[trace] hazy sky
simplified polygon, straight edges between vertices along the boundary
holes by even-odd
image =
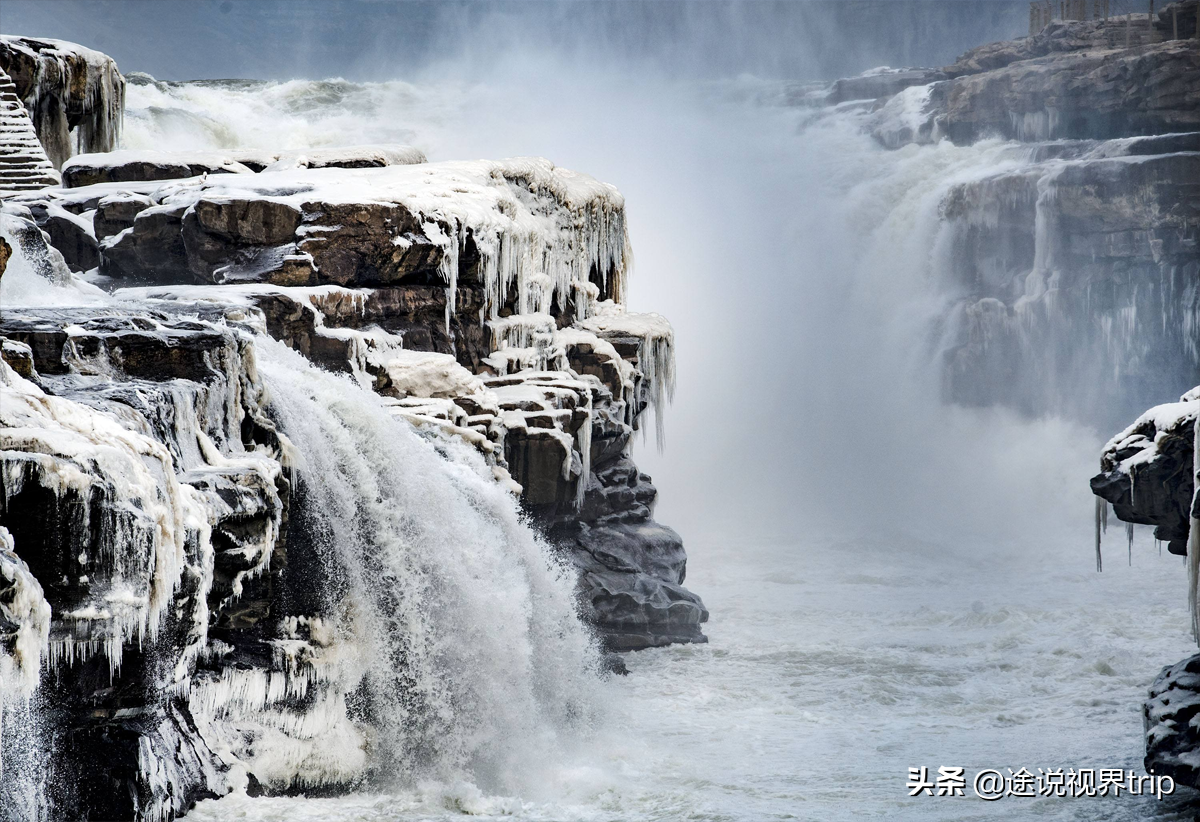
[[[492,56],[512,48],[557,50],[585,60],[590,55],[635,61],[650,60],[660,69],[708,76],[747,73],[768,77],[805,79],[854,73],[876,65],[943,65],[971,45],[1022,34],[1028,17],[1024,0],[836,0],[832,2],[621,0],[550,2],[491,2],[359,0],[0,0],[0,32],[72,40],[111,54],[124,72],[141,71],[172,80],[235,77],[274,79],[342,77],[353,80],[381,80],[447,60],[485,75]]]

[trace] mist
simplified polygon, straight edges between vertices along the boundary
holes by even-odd
[[[780,635],[803,623],[824,643],[856,649],[888,671],[908,665],[937,667],[961,651],[972,674],[944,674],[965,702],[995,674],[990,665],[1021,625],[1058,625],[1060,607],[1077,606],[1060,630],[1084,649],[1048,668],[1080,706],[1101,662],[1118,670],[1128,691],[1142,686],[1132,671],[1142,642],[1173,649],[1185,643],[1184,625],[1163,635],[1144,625],[1113,646],[1086,637],[1099,613],[1111,628],[1137,608],[1108,613],[1109,603],[1155,584],[1154,607],[1181,609],[1183,577],[1152,558],[1148,533],[1137,537],[1150,568],[1121,568],[1093,582],[1090,476],[1108,431],[1063,409],[967,408],[943,401],[941,367],[955,293],[947,284],[955,262],[938,208],[949,187],[1026,161],[1000,139],[887,149],[863,129],[865,112],[820,116],[795,101],[802,83],[857,74],[878,66],[941,66],[972,46],[1023,34],[1028,3],[931,0],[908,2],[248,2],[36,2],[1,0],[4,32],[70,39],[108,52],[125,72],[146,72],[161,82],[129,85],[123,148],[294,148],[399,141],[420,147],[431,160],[542,156],[615,185],[625,195],[635,258],[629,309],[659,312],[674,326],[678,380],[662,444],[643,431],[634,454],[660,491],[655,517],[680,531],[689,550],[689,583],[711,600],[713,642],[751,641],[749,624],[777,626],[747,607],[767,581],[793,586],[777,596]],[[827,749],[849,762],[857,749],[828,726],[837,716],[813,722],[813,751],[791,754],[811,764]],[[1006,762],[1026,749],[990,702],[982,734]],[[947,750],[980,759],[967,741],[920,736],[900,746],[914,761]],[[1054,729],[1082,719],[1053,713],[1048,698],[1029,710],[1049,751],[1064,751]],[[644,663],[643,691],[696,671],[696,658]],[[934,663],[922,656],[934,630],[965,636]],[[923,715],[897,688],[896,739]],[[1106,702],[1122,747],[1135,733],[1136,716]],[[1034,668],[1057,650],[1040,644],[1013,653]],[[249,88],[175,82],[218,78],[262,80]],[[891,626],[893,608],[906,628],[853,627],[866,613]],[[845,585],[840,596],[811,583],[827,575]],[[975,711],[952,701],[948,710],[968,726]],[[836,675],[805,670],[830,689],[844,687]],[[882,769],[892,764],[881,747],[868,754]],[[872,657],[890,642],[904,659]],[[855,700],[887,699],[855,684]],[[630,714],[656,728],[645,706]],[[656,748],[651,761],[680,764]],[[803,676],[788,668],[786,689]],[[717,780],[716,756],[703,775]]]
[[[871,220],[897,206],[897,185],[946,183],[940,167],[965,160],[972,149],[938,149],[945,159],[911,161],[899,180],[894,156],[852,128],[804,127],[807,112],[781,104],[793,82],[854,73],[880,65],[938,65],[974,44],[1013,35],[1024,10],[1014,3],[590,3],[540,4],[305,3],[91,4],[75,18],[56,7],[7,1],[5,29],[78,39],[69,27],[100,24],[109,36],[137,42],[96,42],[115,55],[124,71],[143,70],[160,79],[228,77],[386,81],[370,88],[326,87],[343,109],[283,87],[265,100],[245,94],[246,110],[209,112],[221,125],[201,135],[190,124],[173,131],[163,115],[146,131],[133,90],[125,144],[130,147],[238,145],[295,147],[353,140],[412,142],[434,159],[540,155],[617,185],[627,198],[635,249],[630,307],[661,312],[673,322],[678,340],[678,388],[661,457],[651,443],[639,451],[660,489],[660,513],[683,530],[715,528],[714,515],[739,528],[786,531],[805,521],[876,530],[886,522],[947,520],[947,528],[989,530],[1010,519],[987,484],[1013,485],[1041,452],[1022,438],[993,432],[1019,423],[984,413],[967,420],[940,407],[932,377],[936,353],[922,336],[937,307],[929,304],[931,220],[914,213],[884,237]],[[192,30],[188,46],[165,56],[143,47],[169,35],[168,28]],[[904,209],[936,208],[909,194]],[[1031,452],[1013,463],[1012,440]],[[1046,506],[1046,494],[1036,489],[1027,501]],[[848,190],[859,201],[858,212],[845,205]]]

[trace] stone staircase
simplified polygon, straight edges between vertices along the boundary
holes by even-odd
[[[21,192],[39,189],[60,184],[59,174],[53,167],[39,141],[33,125],[10,77],[0,68],[0,199]]]

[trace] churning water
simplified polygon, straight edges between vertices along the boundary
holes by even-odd
[[[426,74],[418,82],[132,85],[124,141],[127,148],[289,147],[408,141],[436,159],[539,154],[616,184],[626,194],[638,267],[632,281],[632,308],[662,312],[674,322],[679,353],[677,398],[667,417],[667,451],[636,455],[661,488],[660,520],[681,530],[690,555],[688,584],[711,608],[710,644],[632,653],[629,678],[601,682],[579,675],[587,653],[568,628],[550,647],[529,642],[529,634],[554,630],[516,615],[492,620],[471,616],[461,638],[463,682],[440,682],[428,698],[485,709],[483,726],[436,723],[418,740],[398,721],[396,750],[419,749],[434,766],[411,774],[400,792],[329,799],[232,797],[198,806],[191,820],[408,820],[459,816],[597,820],[1104,819],[1173,818],[1179,800],[908,798],[908,767],[1141,768],[1140,700],[1158,668],[1189,653],[1183,569],[1139,531],[1127,563],[1109,561],[1102,576],[1092,570],[1089,490],[1103,436],[1077,420],[942,405],[936,364],[950,295],[938,204],[949,185],[1026,162],[1019,147],[996,142],[885,149],[862,133],[862,113],[824,113],[782,104],[784,88],[748,77],[702,83],[586,73],[527,57],[500,65],[486,82]],[[280,354],[265,370],[289,434],[315,455],[332,448],[340,487],[410,500],[427,492],[413,476],[434,466],[430,458],[402,470],[372,451],[381,412],[336,398],[326,378],[288,379],[299,366]],[[463,533],[481,567],[452,569],[443,594],[465,608],[515,608],[509,590],[550,603],[544,613],[562,622],[563,595],[509,510],[491,508],[484,528]],[[348,538],[355,557],[370,556],[407,509],[386,507]],[[396,618],[425,632],[421,614],[387,616],[386,602],[368,601],[379,647],[393,655]],[[419,550],[391,574],[420,587],[441,574]],[[466,469],[454,471],[455,504],[478,509],[487,492]],[[331,489],[322,503],[334,528],[345,500]],[[557,648],[540,661],[518,648]],[[1113,539],[1106,550],[1126,554],[1124,540]],[[514,685],[513,664],[530,678]]]

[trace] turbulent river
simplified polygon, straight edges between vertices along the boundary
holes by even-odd
[[[521,774],[520,791],[493,793],[472,778],[410,781],[398,793],[329,798],[227,798],[200,804],[189,820],[389,820],[476,816],[590,820],[1101,819],[1173,818],[1178,798],[1018,799],[907,797],[908,768],[1141,768],[1141,699],[1155,671],[1189,652],[1185,575],[1178,558],[1159,551],[1148,532],[1107,534],[1104,574],[1093,569],[1089,480],[1104,438],[1084,420],[1062,419],[1051,406],[1032,419],[1001,408],[967,409],[940,402],[938,363],[954,295],[946,286],[949,257],[937,206],[949,185],[1027,162],[1025,148],[998,142],[885,149],[863,133],[864,113],[785,106],[786,88],[744,77],[724,82],[615,81],[517,64],[499,81],[131,84],[123,139],[125,148],[301,148],[352,143],[406,142],[436,159],[542,155],[615,184],[626,194],[636,261],[630,306],[666,314],[677,329],[679,389],[667,417],[665,450],[640,445],[638,460],[660,487],[659,519],[682,532],[689,554],[688,584],[712,611],[708,643],[630,654],[631,676],[605,682],[587,697],[595,714],[569,750],[548,758],[523,741],[490,767]],[[505,623],[487,646],[501,659]],[[519,726],[510,709],[495,720]]]

